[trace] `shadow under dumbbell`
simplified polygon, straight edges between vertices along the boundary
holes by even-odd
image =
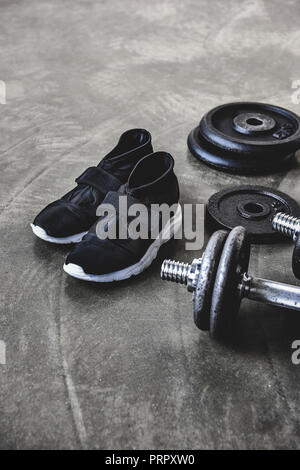
[[[237,351],[247,353],[266,353],[271,348],[276,349],[277,353],[284,356],[290,356],[292,351],[292,343],[296,340],[300,340],[300,316],[298,312],[291,310],[287,313],[287,310],[279,307],[268,305],[255,304],[245,301],[242,306],[236,321],[231,339],[231,343]]]

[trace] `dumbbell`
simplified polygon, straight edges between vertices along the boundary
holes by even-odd
[[[295,243],[292,259],[292,266],[293,272],[296,278],[300,279],[300,219],[284,213],[280,212],[275,215],[273,219],[272,224],[274,230],[287,236],[293,239]]]
[[[163,262],[161,269],[161,279],[186,284],[188,291],[193,292],[194,312],[194,319],[196,326],[202,330],[209,330],[212,338],[220,340],[230,337],[240,306],[241,300],[245,298],[290,309],[300,310],[300,291],[299,287],[262,279],[249,275],[247,271],[250,257],[250,246],[246,236],[247,232],[243,227],[239,226],[228,232],[221,230],[214,233],[208,243],[202,258],[196,259],[190,264],[167,260]]]

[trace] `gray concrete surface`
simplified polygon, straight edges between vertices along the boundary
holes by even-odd
[[[45,448],[195,449],[300,448],[299,387],[300,367],[291,364],[291,341],[300,338],[300,315],[244,301],[239,324],[240,339],[234,349],[216,344],[193,326],[189,294],[180,286],[161,282],[159,276],[160,261],[166,255],[189,261],[196,253],[184,251],[184,242],[178,242],[164,251],[150,269],[136,279],[113,285],[95,285],[81,282],[65,275],[61,268],[69,248],[49,245],[35,238],[28,225],[40,209],[72,187],[74,180],[85,168],[98,162],[126,129],[137,126],[151,130],[155,149],[167,150],[175,156],[183,202],[205,202],[213,192],[234,183],[260,183],[286,191],[300,201],[299,166],[288,173],[256,178],[234,177],[206,168],[188,154],[186,144],[187,132],[197,124],[202,114],[215,105],[234,100],[254,100],[276,103],[300,113],[300,105],[292,103],[292,80],[300,79],[300,41],[299,24],[300,4],[295,0],[212,1],[188,0],[102,0],[0,0],[1,79],[7,86],[6,104],[0,104],[0,192],[1,286],[0,340],[6,341],[6,365],[0,365],[0,448]],[[252,272],[278,281],[295,282],[290,268],[291,244],[281,246],[262,246],[253,248]]]

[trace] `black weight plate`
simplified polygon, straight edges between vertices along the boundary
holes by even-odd
[[[274,243],[287,239],[277,232],[273,230],[272,221],[277,212],[281,212],[298,217],[300,216],[300,208],[297,202],[287,195],[277,190],[261,186],[251,185],[240,185],[223,190],[213,195],[209,200],[207,206],[207,211],[210,221],[215,229],[224,229],[231,230],[237,226],[243,226],[247,231],[250,243]]]
[[[211,237],[202,256],[200,272],[199,275],[196,289],[194,295],[194,320],[197,327],[202,330],[209,330],[211,300],[215,279],[221,255],[228,233],[228,232],[220,230],[214,233]]]
[[[188,147],[191,153],[202,162],[217,169],[233,173],[244,174],[261,174],[273,172],[286,168],[294,158],[294,153],[282,156],[279,158],[273,155],[269,156],[265,154],[247,155],[249,154],[234,154],[229,151],[215,147],[209,142],[204,139],[199,132],[199,128],[198,127],[191,131],[188,137]]]
[[[217,272],[213,291],[210,318],[210,334],[213,339],[226,339],[230,334],[234,325],[239,310],[241,299],[241,294],[238,287],[242,279],[243,274],[247,272],[250,255],[250,246],[247,240],[246,231],[243,227],[235,227],[229,234],[225,243]]]
[[[268,104],[252,102],[237,102],[219,106],[211,110],[202,118],[199,126],[200,134],[215,146],[235,152],[254,153],[269,152],[284,155],[295,152],[300,146],[300,117],[288,110],[280,107]]]
[[[299,279],[300,279],[300,237],[299,234],[296,240],[294,249],[293,253],[292,262],[292,266],[293,272],[296,278]]]

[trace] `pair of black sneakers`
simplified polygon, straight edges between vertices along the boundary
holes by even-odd
[[[174,161],[171,155],[165,152],[153,152],[150,133],[143,129],[132,129],[122,134],[116,147],[105,156],[97,166],[88,168],[76,180],[77,186],[61,198],[46,206],[36,217],[31,225],[34,234],[45,241],[62,244],[77,243],[65,260],[64,270],[70,275],[83,280],[99,282],[108,282],[126,279],[145,270],[155,258],[161,245],[171,238],[181,225],[181,209],[179,205],[179,190],[177,178],[174,173]],[[142,204],[146,211],[146,218],[149,223],[146,229],[147,235],[137,237],[128,230],[128,221],[135,221],[133,216],[126,217],[125,237],[124,233],[124,218],[120,211],[120,201],[125,197],[128,214],[137,205]],[[160,209],[161,205],[173,208],[167,221],[162,219]],[[109,207],[114,210],[109,215],[100,210]],[[99,236],[99,226],[103,235],[106,231],[107,237]],[[107,236],[115,232],[115,236]]]

